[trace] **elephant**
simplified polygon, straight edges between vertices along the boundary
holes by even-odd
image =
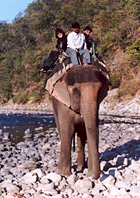
[[[98,122],[98,115],[99,105],[103,99],[107,96],[108,87],[108,83],[106,78],[98,68],[94,65],[90,65],[86,66],[76,65],[66,72],[56,86],[56,93],[52,98],[53,110],[57,128],[59,133],[61,144],[61,149],[58,164],[56,170],[57,173],[62,175],[69,176],[71,173],[71,155],[72,139],[75,133],[77,133],[77,170],[81,170],[85,165],[85,150],[84,152],[86,142],[87,140],[88,148],[88,172],[87,176],[90,176],[94,179],[98,179],[100,176],[100,168],[98,148],[99,137]]]

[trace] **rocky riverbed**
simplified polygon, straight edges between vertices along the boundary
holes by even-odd
[[[72,175],[68,177],[56,174],[55,171],[58,161],[61,145],[57,130],[56,128],[50,128],[46,130],[42,125],[38,126],[33,132],[30,128],[24,131],[23,141],[18,142],[17,144],[12,142],[9,138],[11,137],[3,134],[3,130],[0,130],[0,135],[4,138],[0,143],[0,198],[46,198],[50,197],[59,198],[93,198],[140,198],[140,116],[140,99],[137,95],[133,100],[119,103],[112,101],[115,93],[115,91],[109,93],[108,97],[103,101],[100,107],[100,123],[99,127],[100,131],[99,147],[101,171],[101,175],[99,179],[95,181],[91,177],[87,177],[87,168],[86,168],[79,172],[76,171],[76,160],[77,152],[72,152]],[[11,105],[10,103],[0,108],[0,113],[4,113],[8,115],[10,113],[30,114],[31,113],[52,113],[52,108],[50,103],[45,103],[45,102],[37,106],[29,104],[24,105]],[[85,149],[86,155],[86,162],[88,158],[87,145]]]
[[[0,143],[0,192],[1,198],[46,198],[50,197],[61,198],[75,198],[73,197],[82,198],[139,198],[140,196],[140,128],[139,126],[140,122],[139,118],[130,118],[107,116],[102,115],[100,118],[100,137],[99,146],[101,170],[101,177],[96,181],[91,178],[86,176],[87,172],[87,168],[86,168],[79,172],[76,171],[76,151],[72,153],[72,175],[68,177],[56,174],[55,169],[58,161],[60,150],[60,141],[57,130],[56,128],[51,128],[47,130],[43,130],[43,127],[36,128],[34,133],[29,129],[25,130],[24,135],[24,141],[20,142],[17,144],[12,143],[8,138]],[[87,159],[87,145],[86,147],[86,161]]]

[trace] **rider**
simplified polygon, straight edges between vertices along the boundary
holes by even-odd
[[[67,48],[66,52],[71,58],[72,64],[75,65],[79,65],[77,55],[78,52],[83,58],[83,66],[87,66],[89,62],[90,63],[91,63],[90,58],[89,49],[88,51],[87,47],[84,34],[82,33],[80,33],[80,26],[78,22],[74,22],[73,24],[72,22],[72,30],[73,30],[72,32],[68,34],[67,39]]]
[[[62,29],[58,28],[55,31],[55,35],[57,39],[56,49],[55,51],[51,51],[51,53],[50,53],[48,58],[45,59],[42,65],[42,67],[41,72],[45,72],[47,71],[55,65],[58,60],[59,55],[64,51],[66,51],[67,47],[67,36],[66,36],[64,31]]]
[[[67,47],[67,36],[66,36],[64,31],[62,29],[58,28],[55,30],[55,35],[57,39],[56,49],[59,50],[61,50],[66,51]]]
[[[86,41],[87,47],[91,55],[93,55],[94,59],[95,60],[96,60],[95,51],[95,46],[94,41],[92,37],[90,37],[90,35],[92,31],[93,30],[89,27],[91,26],[86,26],[84,29],[83,33],[84,33]]]

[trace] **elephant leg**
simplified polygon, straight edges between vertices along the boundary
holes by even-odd
[[[53,96],[52,101],[53,107],[53,111],[54,115],[57,128],[58,132],[59,132],[60,132],[60,124],[59,126],[58,113],[58,108],[59,104],[58,100],[56,100]],[[60,133],[59,133],[59,137],[60,135]]]
[[[59,132],[61,143],[61,148],[59,160],[58,165],[56,171],[59,174],[67,176],[71,174],[71,149],[72,139],[74,132],[74,126],[73,119],[70,113],[70,110],[62,104],[60,104],[59,107],[58,117]]]
[[[86,135],[85,126],[83,125],[78,126],[80,125],[78,125],[76,132],[77,130],[77,144],[78,148],[77,161],[77,170],[80,171],[84,166],[85,168],[85,144],[87,139]]]
[[[68,124],[67,122],[67,127],[65,124],[64,127],[61,127],[60,125],[60,132],[61,136],[60,134],[61,140],[61,150],[58,164],[57,169],[58,170],[56,170],[58,174],[66,175],[66,176],[71,174],[71,150],[72,138],[74,131],[75,130],[71,128],[73,128],[71,124],[70,123]]]
[[[92,176],[93,174],[97,174],[95,173],[94,172],[95,167],[93,167],[92,158],[93,151],[90,150],[89,143],[88,144],[88,172],[87,176]],[[99,137],[99,127],[96,128],[97,138],[97,144],[96,147],[97,145],[97,149],[98,151]]]

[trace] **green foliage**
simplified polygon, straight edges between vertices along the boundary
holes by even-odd
[[[127,53],[132,57],[130,58],[134,58],[138,60],[139,62],[140,60],[140,38],[135,39],[137,40],[133,40],[131,45],[126,48]]]
[[[127,96],[129,98],[133,98],[139,89],[140,85],[140,82],[131,80],[132,81],[128,81],[130,82],[126,84],[122,84],[124,85],[122,86],[118,89],[118,94],[117,92],[118,99],[122,99]]]
[[[28,95],[25,93],[20,93],[16,95],[16,96],[12,98],[13,103],[17,103],[18,104],[22,103],[23,104],[27,103],[29,99],[28,100]]]
[[[40,103],[44,95],[45,95],[44,84],[40,83],[39,85],[30,92],[29,97],[32,101],[36,103]]]
[[[118,88],[120,85],[120,80],[117,74],[115,73],[110,76],[111,83],[111,87],[114,88]]]
[[[30,99],[30,97],[25,95],[32,95],[34,101],[40,102],[43,94],[41,82],[45,80],[40,76],[38,72],[44,59],[47,57],[51,50],[55,49],[56,41],[54,34],[54,30],[58,27],[64,28],[65,32],[70,32],[72,22],[77,21],[81,24],[81,32],[85,26],[90,25],[93,31],[93,37],[97,46],[97,50],[107,59],[116,47],[123,49],[128,58],[127,63],[124,68],[120,68],[122,79],[132,78],[133,75],[128,74],[130,70],[136,74],[140,71],[140,7],[139,0],[72,0],[68,1],[64,0],[36,0],[29,4],[27,9],[25,10],[24,15],[20,13],[16,16],[12,24],[8,24],[5,20],[0,22],[0,94],[0,101],[8,101],[12,96],[14,101],[19,103],[22,102],[24,103]],[[115,72],[111,75],[112,81],[112,88],[121,86],[121,81]],[[40,85],[35,88],[27,94],[24,95],[28,89],[36,84]],[[125,71],[127,67],[127,73]]]

